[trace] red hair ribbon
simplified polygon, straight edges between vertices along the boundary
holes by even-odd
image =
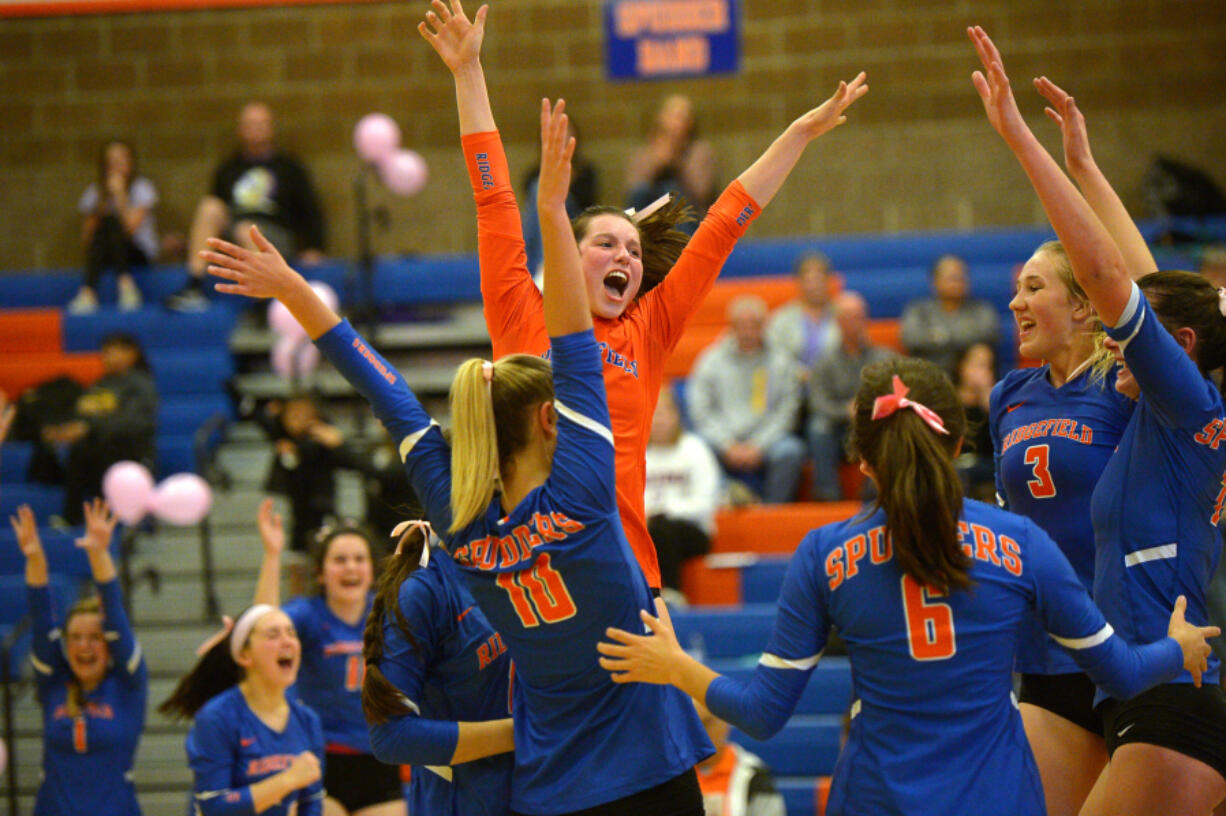
[[[909,392],[909,388],[904,384],[899,375],[895,374],[892,381],[893,392],[876,398],[873,403],[872,421],[890,416],[900,409],[910,408],[915,411],[926,424],[939,434],[949,435],[939,415],[921,403],[907,399],[905,395]]]

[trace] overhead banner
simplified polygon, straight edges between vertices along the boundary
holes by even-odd
[[[610,79],[626,80],[692,77],[735,72],[739,69],[740,43],[740,25],[738,0],[606,0],[604,8],[606,72]]]

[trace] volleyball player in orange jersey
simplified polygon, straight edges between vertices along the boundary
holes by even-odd
[[[845,121],[844,110],[869,90],[863,71],[849,82],[840,82],[834,96],[796,120],[719,196],[690,241],[673,227],[685,218],[687,208],[677,200],[652,213],[646,208],[637,220],[615,207],[590,207],[573,221],[597,339],[601,347],[616,453],[617,498],[626,535],[651,588],[658,590],[661,582],[655,551],[647,530],[644,504],[646,443],[662,380],[662,367],[683,333],[687,321],[709,291],[728,255],[749,224],[775,195],[809,143]],[[482,6],[470,21],[458,0],[434,0],[419,30],[451,71],[455,80],[462,145],[477,206],[478,246],[484,307],[495,359],[513,353],[548,354],[549,346],[543,315],[543,301],[527,267],[521,221],[502,144],[493,117],[480,58],[488,6]]]

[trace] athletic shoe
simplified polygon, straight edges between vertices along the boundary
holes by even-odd
[[[140,290],[129,276],[119,277],[118,286],[118,306],[121,311],[133,311],[137,310],[142,306],[143,300]]]
[[[166,299],[167,308],[182,312],[199,312],[206,311],[209,307],[209,298],[195,287],[189,286]]]
[[[70,314],[79,315],[94,314],[98,308],[98,300],[96,295],[91,289],[83,287],[78,292],[74,298],[67,305],[67,309]]]

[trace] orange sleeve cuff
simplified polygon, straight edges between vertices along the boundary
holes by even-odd
[[[461,140],[465,161],[474,194],[500,187],[511,188],[508,164],[498,130],[462,135]]]

